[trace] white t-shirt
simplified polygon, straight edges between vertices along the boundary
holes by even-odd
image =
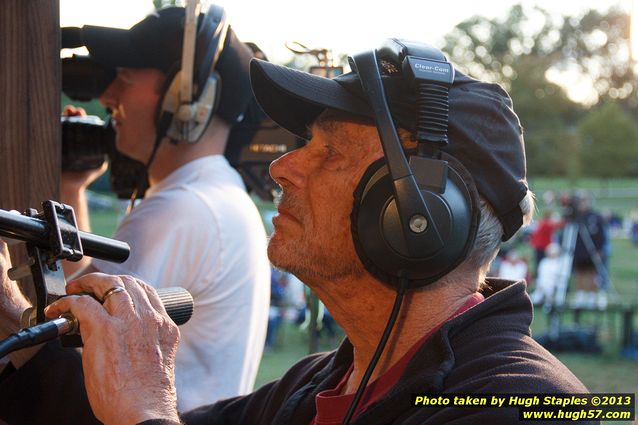
[[[176,384],[179,410],[183,411],[224,398],[252,392],[265,340],[270,294],[270,266],[266,253],[266,234],[257,209],[245,190],[239,174],[231,167],[223,156],[215,155],[197,159],[181,167],[147,191],[146,196],[120,224],[114,237],[130,244],[130,257],[122,265],[93,259],[93,265],[102,272],[112,274],[128,274],[139,278],[157,288],[179,286],[188,290],[194,298],[193,318],[180,327],[181,338],[176,357]]]

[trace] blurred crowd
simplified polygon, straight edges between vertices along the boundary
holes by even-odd
[[[266,342],[266,349],[275,349],[283,343],[283,334],[281,330],[283,323],[290,323],[309,333],[312,326],[314,336],[318,339],[326,335],[331,345],[336,346],[338,342],[337,337],[342,334],[329,312],[311,291],[296,276],[273,267],[271,274],[271,297]]]
[[[549,307],[567,302],[572,308],[606,309],[612,288],[608,271],[609,261],[612,254],[612,238],[628,238],[638,246],[638,205],[624,217],[610,209],[598,210],[594,207],[591,195],[585,192],[568,192],[557,194],[551,190],[543,193],[539,203],[540,215],[518,238],[502,247],[490,270],[491,275],[509,279],[526,279],[533,303]]]

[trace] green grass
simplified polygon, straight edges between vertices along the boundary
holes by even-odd
[[[309,354],[309,336],[307,330],[301,330],[298,326],[288,322],[284,322],[280,328],[277,340],[274,347],[266,349],[264,353],[256,381],[255,388],[280,377],[295,363],[300,359]],[[319,340],[319,347],[320,351],[330,351],[336,348],[343,338],[343,334],[339,332],[337,337],[331,339],[323,335]]]
[[[583,178],[575,181],[570,181],[566,179],[546,178],[529,178],[529,188],[537,194],[537,201],[542,210],[542,194],[547,191],[554,191],[556,195],[575,190],[583,190],[591,194],[595,200],[594,207],[600,210],[607,210],[621,214],[624,216],[634,209],[638,207],[638,179],[633,178],[601,180],[599,179]]]
[[[561,191],[565,190],[580,189],[590,190],[596,193],[600,191],[603,192],[607,189],[613,188],[624,189],[638,189],[638,179],[634,178],[619,178],[602,180],[593,178],[583,178],[572,180],[561,178],[539,177],[528,177],[528,181],[530,188],[534,191],[556,190]]]

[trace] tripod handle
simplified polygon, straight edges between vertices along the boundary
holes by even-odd
[[[44,221],[37,218],[12,213],[8,211],[0,209],[0,236],[4,236],[28,242],[34,243],[38,246],[44,248],[50,248],[50,236],[51,230],[49,224]],[[113,262],[122,263],[128,258],[130,252],[130,248],[128,244],[124,242],[89,233],[80,231],[78,233],[83,248],[84,254],[91,257]]]

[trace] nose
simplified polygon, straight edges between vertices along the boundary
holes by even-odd
[[[302,187],[305,177],[302,166],[303,154],[303,150],[306,148],[298,148],[280,157],[272,162],[269,168],[269,172],[271,176],[276,183],[283,187],[290,186]]]
[[[118,78],[115,78],[104,91],[99,98],[100,103],[107,108],[111,109],[115,109],[118,103],[119,95],[119,87]]]

